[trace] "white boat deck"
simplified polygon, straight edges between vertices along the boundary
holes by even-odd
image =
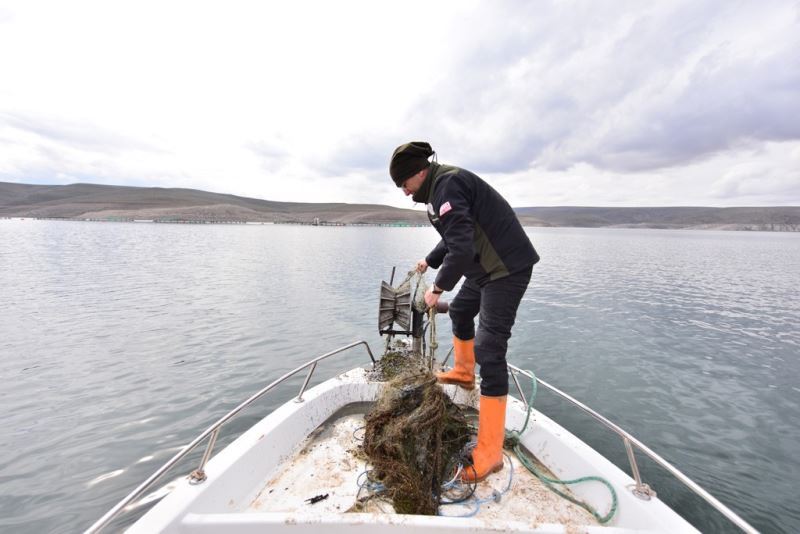
[[[359,428],[363,427],[363,405],[375,400],[384,384],[370,381],[364,369],[353,369],[306,391],[303,402],[288,402],[273,412],[211,459],[206,468],[207,480],[197,486],[182,480],[172,492],[131,527],[129,532],[231,533],[280,532],[294,533],[341,532],[405,532],[410,528],[419,533],[510,532],[697,532],[693,527],[655,497],[648,502],[635,497],[627,487],[635,482],[602,456],[541,413],[534,411],[533,418],[520,442],[556,476],[565,479],[591,475],[602,476],[613,485],[619,497],[618,512],[608,525],[602,526],[588,513],[551,492],[512,457],[512,463],[480,484],[475,494],[481,498],[507,487],[509,474],[514,473],[511,488],[498,502],[485,502],[474,516],[466,517],[476,509],[474,503],[443,506],[440,513],[451,517],[395,514],[389,502],[373,499],[358,513],[351,511],[359,495],[358,481],[366,462],[359,457]],[[612,504],[608,490],[600,483],[574,485],[573,494],[605,515]],[[523,402],[509,397],[506,427],[521,428],[526,412]],[[457,403],[477,408],[478,390],[468,393],[451,385],[445,389]],[[313,504],[306,500],[326,493],[328,497]],[[355,407],[357,413],[348,413],[345,407]]]
[[[277,475],[266,482],[263,488],[248,506],[245,512],[307,513],[317,515],[341,514],[353,511],[354,505],[369,493],[365,490],[359,491],[359,477],[363,483],[367,466],[358,449],[365,422],[363,414],[339,416],[320,427],[305,441],[301,450],[281,467]],[[442,508],[442,516],[463,517],[475,514],[485,521],[505,521],[510,517],[527,517],[532,524],[555,523],[573,527],[598,524],[595,518],[582,508],[561,498],[547,488],[511,455],[502,471],[492,475],[478,485],[474,496],[482,501],[491,499],[495,492],[501,492],[511,484],[510,490],[501,495],[499,502],[491,501],[477,505],[474,500],[466,504],[450,505]],[[370,513],[396,514],[390,502],[380,499],[368,499],[359,510]],[[312,505],[307,500],[320,495],[328,496]]]

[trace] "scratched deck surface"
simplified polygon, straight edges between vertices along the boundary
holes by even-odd
[[[349,414],[330,420],[316,430],[304,441],[299,452],[282,465],[278,472],[268,479],[245,511],[252,512],[294,512],[317,516],[345,513],[352,508],[358,499],[366,495],[366,491],[359,492],[359,477],[367,468],[365,459],[358,452],[359,438],[363,437],[364,414]],[[572,526],[597,524],[594,518],[582,509],[559,497],[549,490],[512,457],[513,475],[511,489],[502,496],[499,503],[492,501],[481,504],[474,517],[484,521],[501,522],[509,518],[528,521],[532,525],[554,523]],[[489,498],[495,490],[501,491],[507,487],[509,479],[509,466],[507,462],[502,471],[490,476],[477,487],[476,494],[477,498]],[[468,516],[476,511],[475,502],[471,500],[468,504],[444,506],[440,513],[450,516]],[[365,512],[395,514],[390,502],[379,499],[368,500]],[[309,502],[316,497],[316,502]]]

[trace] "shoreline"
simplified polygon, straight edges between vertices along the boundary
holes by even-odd
[[[0,216],[0,220],[30,221],[101,222],[148,224],[246,225],[251,226],[278,225],[335,227],[431,227],[426,223],[421,223],[404,221],[384,222],[345,222],[320,220],[316,218],[310,221],[296,221],[276,220],[272,221],[193,219],[188,218],[184,219],[175,218],[165,219],[138,219],[122,217],[116,218],[47,217]],[[520,218],[523,228],[573,228],[596,229],[647,229],[651,230],[724,231],[782,233],[800,233],[800,225],[771,223],[729,223],[694,225],[668,224],[624,224],[602,225],[579,225],[533,224]]]

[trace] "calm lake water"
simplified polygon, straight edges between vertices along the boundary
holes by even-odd
[[[73,532],[83,530],[207,426],[266,383],[311,358],[360,338],[380,350],[376,315],[379,283],[396,267],[403,274],[437,242],[432,228],[355,228],[132,224],[0,220],[0,418],[0,532]],[[800,474],[800,234],[602,229],[531,229],[527,230],[542,258],[520,309],[508,360],[532,371],[617,422],[764,532],[796,532],[800,517],[796,487]],[[663,498],[704,531],[733,531],[731,525],[642,457],[643,476]],[[535,405],[628,470],[620,440],[544,391]],[[297,379],[238,418],[221,440],[222,444],[296,393],[302,379]],[[324,363],[317,371],[318,378],[366,363],[366,354],[356,351]],[[440,316],[440,343],[449,348],[449,322]]]

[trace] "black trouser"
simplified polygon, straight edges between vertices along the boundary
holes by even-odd
[[[523,271],[489,282],[482,287],[469,280],[465,280],[460,290],[450,304],[449,315],[452,321],[453,334],[458,338],[464,340],[475,338],[475,353],[476,361],[480,366],[481,394],[488,396],[503,396],[509,392],[506,356],[508,343],[518,307],[530,281],[532,271],[531,267]],[[478,332],[476,337],[474,318],[480,312]]]

